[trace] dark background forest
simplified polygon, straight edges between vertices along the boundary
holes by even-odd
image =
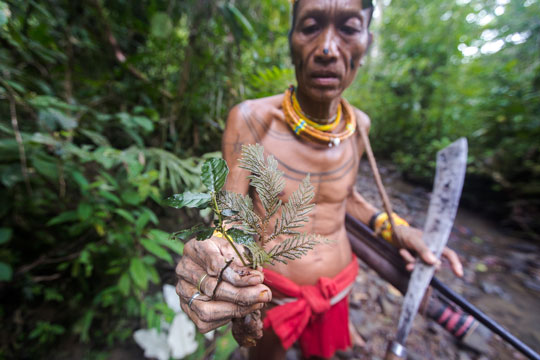
[[[0,0],[0,358],[37,358],[71,342],[86,345],[88,358],[106,357],[108,348],[129,340],[136,327],[159,327],[163,317],[170,322],[174,314],[165,304],[159,288],[164,281],[174,282],[174,266],[183,244],[169,240],[169,232],[183,228],[200,217],[197,211],[171,214],[162,204],[164,198],[176,192],[201,190],[199,175],[202,160],[218,152],[228,110],[242,100],[280,93],[294,81],[287,41],[291,5],[285,0],[246,1],[100,0],[66,1]],[[469,164],[462,204],[497,221],[521,238],[540,241],[540,3],[536,0],[378,1],[372,28],[375,39],[363,67],[344,97],[372,117],[371,139],[377,158],[393,162],[408,181],[431,187],[436,152],[462,135],[469,141]]]

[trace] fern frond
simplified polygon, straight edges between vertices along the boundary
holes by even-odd
[[[248,260],[253,264],[253,268],[258,268],[256,267],[261,266],[266,263],[272,262],[272,256],[264,250],[265,249],[255,242],[254,242],[243,245],[249,250],[246,255]]]
[[[288,260],[293,260],[298,259],[307,254],[308,251],[313,249],[316,244],[320,243],[319,236],[310,234],[302,233],[288,238],[272,248],[268,254],[270,255],[271,259],[286,264]]]
[[[229,210],[236,215],[230,217],[229,221],[240,221],[242,222],[241,226],[244,231],[251,234],[259,234],[259,229],[261,221],[260,217],[253,210],[253,204],[249,195],[243,195],[227,191],[219,191],[217,198],[218,206],[222,212],[225,210]]]
[[[283,178],[283,172],[277,169],[278,163],[276,159],[272,156],[268,156],[266,163],[264,157],[264,149],[260,144],[242,146],[242,157],[240,160],[240,167],[251,172],[248,178],[251,186],[255,187],[265,211],[265,216],[262,224],[266,224],[269,220],[280,208],[282,203],[278,196],[283,190],[285,186],[285,182]]]
[[[288,202],[282,207],[282,211],[281,218],[276,223],[274,231],[269,240],[273,239],[282,234],[299,234],[294,229],[301,227],[309,220],[307,214],[314,208],[315,204],[310,204],[310,202],[314,196],[314,189],[309,180],[310,176],[308,174],[301,183],[296,191],[293,192],[289,198]]]

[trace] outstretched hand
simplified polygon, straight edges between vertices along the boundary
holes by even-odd
[[[179,296],[182,309],[191,319],[202,333],[208,332],[221,326],[236,318],[241,318],[262,308],[264,304],[270,301],[272,295],[270,289],[263,284],[264,277],[261,271],[255,270],[242,266],[233,249],[225,239],[217,237],[203,241],[190,240],[184,247],[184,254],[177,266],[176,271],[178,279],[176,290]],[[190,307],[188,304],[198,290],[199,286],[201,294],[192,301]],[[234,260],[226,267],[228,261]],[[218,280],[221,275],[222,281]],[[262,337],[262,328],[260,333]]]
[[[414,268],[415,258],[409,250],[416,252],[421,259],[428,264],[433,265],[440,266],[440,262],[422,240],[422,231],[413,227],[398,225],[395,230],[397,235],[406,247],[399,250],[400,254],[407,263],[406,267],[408,271],[412,271]],[[456,276],[461,277],[463,276],[463,268],[458,256],[455,251],[454,251],[445,246],[442,253],[442,258],[447,259],[450,264],[452,270]]]

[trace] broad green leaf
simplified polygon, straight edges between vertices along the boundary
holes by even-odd
[[[195,237],[199,240],[204,240],[212,236],[212,235],[215,230],[213,227],[209,228],[199,224],[189,229],[186,229],[173,233],[172,236],[182,240],[188,240],[191,238]]]
[[[77,210],[77,214],[79,218],[81,221],[85,221],[91,216],[92,212],[92,206],[88,203],[83,202],[79,204]]]
[[[126,296],[129,294],[130,286],[130,282],[131,284],[129,277],[127,273],[123,273],[118,282],[118,288],[121,293],[125,296]]]
[[[132,214],[129,212],[123,209],[115,209],[114,212],[122,217],[132,223],[136,223],[136,221]]]
[[[206,160],[202,167],[202,171],[201,178],[203,183],[210,191],[215,193],[221,190],[226,181],[229,170],[226,161],[222,159],[218,158],[213,158]]]
[[[147,224],[150,219],[150,215],[148,212],[144,212],[137,218],[136,225],[136,229],[137,233],[140,233],[142,230]]]
[[[3,262],[0,262],[0,281],[10,281],[12,278],[12,269],[10,265]]]
[[[210,194],[186,192],[181,194],[176,194],[166,199],[165,200],[165,204],[172,207],[177,208],[188,207],[193,208],[195,207],[200,209],[205,208],[210,204],[211,198]]]
[[[208,239],[212,236],[215,230],[215,228],[206,228],[204,229],[203,229],[197,234],[196,239],[200,241]]]
[[[151,31],[151,35],[160,38],[165,38],[169,36],[173,28],[173,25],[170,18],[167,13],[163,12],[157,12],[152,16],[150,25]]]
[[[183,251],[184,244],[181,242],[172,240],[170,234],[161,230],[153,229],[148,232],[147,236],[160,244],[169,248],[179,255],[182,255]]]
[[[172,263],[173,261],[171,255],[163,248],[158,244],[149,239],[141,239],[140,242],[143,247],[151,253],[156,256],[168,262],[168,263]]]
[[[132,258],[130,262],[129,272],[135,284],[142,289],[145,290],[147,289],[148,281],[148,277],[146,267],[143,263],[139,258]]]
[[[73,211],[66,211],[51,219],[45,225],[50,226],[70,221],[78,220],[78,216],[77,212]]]
[[[117,196],[110,192],[105,190],[99,190],[98,194],[100,195],[104,198],[112,202],[116,205],[119,206],[121,205],[121,201],[120,200]]]
[[[0,228],[0,244],[2,244],[6,243],[11,239],[12,233],[12,229],[10,228]]]
[[[243,231],[237,228],[232,228],[228,230],[227,229],[227,233],[235,242],[239,244],[246,245],[250,244],[254,242],[253,235],[246,233]]]

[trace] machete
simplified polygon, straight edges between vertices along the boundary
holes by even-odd
[[[422,239],[435,256],[439,258],[447,242],[456,214],[465,176],[467,157],[467,142],[465,138],[461,138],[437,153],[437,159],[436,172],[433,190],[424,227]],[[404,299],[395,340],[390,343],[386,356],[386,360],[399,359],[406,359],[405,343],[413,323],[414,318],[435,271],[435,267],[419,261],[413,270]]]

